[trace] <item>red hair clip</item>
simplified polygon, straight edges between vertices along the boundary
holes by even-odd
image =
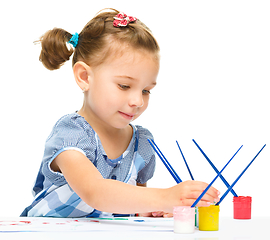
[[[138,19],[136,17],[128,16],[124,13],[122,12],[118,13],[114,18],[115,20],[113,22],[113,26],[116,27],[125,27],[130,23],[134,22]]]

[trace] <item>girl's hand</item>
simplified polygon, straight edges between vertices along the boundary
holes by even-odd
[[[168,198],[167,204],[171,206],[191,206],[205,189],[208,185],[208,184],[203,182],[197,181],[193,181],[189,180],[178,184],[178,185],[174,186],[170,188],[166,189],[168,195],[167,196],[167,200]],[[196,206],[200,207],[204,207],[209,206],[214,202],[218,202],[219,201],[219,197],[217,196],[221,193],[218,190],[213,187],[211,187],[205,194]],[[170,208],[168,208],[168,211],[173,210]],[[165,212],[167,208],[165,207]]]
[[[141,213],[138,215],[141,217],[161,217],[168,218],[173,217],[173,214],[171,213],[166,213],[162,211],[157,211],[157,212]]]

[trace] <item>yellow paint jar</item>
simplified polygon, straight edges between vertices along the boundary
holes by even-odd
[[[214,205],[212,205],[208,207],[200,207],[198,208],[199,214],[199,230],[204,231],[218,231],[219,229],[219,213],[220,209],[218,204],[218,206]]]

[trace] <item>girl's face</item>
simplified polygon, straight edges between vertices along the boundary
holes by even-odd
[[[147,52],[130,50],[125,52],[123,55],[109,58],[106,62],[94,68],[89,71],[89,88],[86,94],[85,103],[87,107],[87,111],[95,118],[102,123],[118,129],[124,128],[132,121],[139,117],[146,109],[148,105],[150,92],[155,86],[159,68],[159,61]]]

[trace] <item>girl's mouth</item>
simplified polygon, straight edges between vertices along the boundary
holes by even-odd
[[[135,114],[129,114],[119,111],[120,115],[126,119],[131,120],[134,118]]]

